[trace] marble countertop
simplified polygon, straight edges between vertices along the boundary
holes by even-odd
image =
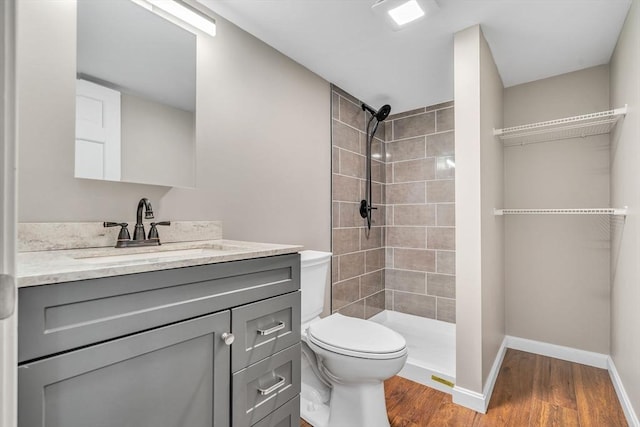
[[[17,277],[18,287],[23,287],[89,279],[185,267],[294,253],[301,251],[303,246],[248,242],[217,239],[186,242],[164,243],[159,247],[119,248],[107,247],[21,252],[17,254]]]

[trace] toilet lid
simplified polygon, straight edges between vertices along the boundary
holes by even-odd
[[[382,325],[373,322],[341,315],[337,313],[311,324],[308,329],[308,338],[315,344],[328,350],[342,354],[358,357],[381,359],[398,357],[406,353],[406,341],[400,334]]]

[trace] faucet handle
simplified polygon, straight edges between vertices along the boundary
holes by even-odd
[[[103,225],[105,227],[109,227],[120,226],[121,228],[117,239],[118,243],[124,241],[128,241],[131,239],[130,234],[127,227],[128,227],[128,223],[105,222],[104,222]]]
[[[148,237],[149,240],[158,240],[159,243],[159,235],[156,226],[168,226],[172,225],[170,221],[161,221],[159,222],[153,222],[150,224],[151,226]]]

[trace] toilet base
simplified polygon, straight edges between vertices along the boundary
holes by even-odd
[[[383,382],[369,382],[371,383],[349,384],[334,384],[332,389],[330,407],[331,405],[328,427],[390,427],[387,414]]]

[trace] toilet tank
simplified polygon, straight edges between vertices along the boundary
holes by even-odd
[[[322,313],[324,307],[325,291],[328,282],[331,258],[332,253],[328,252],[306,250],[300,252],[301,258],[301,278],[302,304],[301,317],[302,323],[309,321]]]

